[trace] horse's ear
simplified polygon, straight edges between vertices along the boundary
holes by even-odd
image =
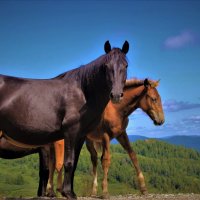
[[[159,78],[159,80],[155,82],[155,87],[159,86],[160,80]]]
[[[104,49],[106,53],[109,53],[111,50],[111,46],[109,42],[110,41],[106,41],[104,45]]]
[[[127,53],[129,50],[129,45],[128,41],[125,41],[122,48],[122,52],[125,54],[127,54]]]
[[[144,81],[144,86],[147,88],[150,84],[148,79],[146,78]]]
[[[151,86],[152,87],[157,88],[155,87],[159,86],[160,78],[158,81],[154,81],[150,82]]]

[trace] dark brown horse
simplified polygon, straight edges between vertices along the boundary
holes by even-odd
[[[101,160],[102,166],[104,173],[102,184],[103,196],[106,197],[108,196],[107,177],[110,164],[110,140],[116,138],[117,140],[127,152],[136,170],[138,180],[141,193],[145,194],[147,190],[146,188],[143,174],[139,166],[136,154],[131,146],[127,135],[126,130],[128,123],[128,116],[132,113],[138,108],[141,108],[153,120],[155,125],[160,125],[164,123],[164,115],[160,96],[156,88],[159,82],[150,82],[146,78],[143,85],[140,81],[133,80],[127,81],[124,92],[124,97],[120,104],[114,104],[111,102],[109,102],[103,114],[101,122],[95,131],[93,131],[87,134],[86,145],[91,155],[91,159],[93,166],[93,184],[92,195],[96,195],[97,191],[97,151],[95,147],[97,143],[103,146]]]
[[[105,107],[110,99],[114,103],[118,103],[123,95],[123,89],[127,74],[127,67],[126,54],[130,46],[127,41],[123,45],[122,49],[116,48],[111,49],[110,43],[107,41],[104,46],[106,54],[88,64],[65,73],[55,78],[46,80],[38,80],[13,77],[1,75],[0,78],[0,128],[3,132],[5,137],[11,142],[16,145],[38,146],[43,145],[61,139],[65,139],[65,148],[64,165],[65,173],[62,191],[62,195],[70,199],[75,199],[77,198],[73,188],[74,174],[81,149],[86,137],[86,133],[90,132],[95,129],[99,122]]]
[[[37,153],[39,154],[39,184],[37,194],[39,196],[46,196],[46,190],[49,177],[49,161],[50,145],[46,145],[45,147],[29,148],[26,148],[18,147],[9,143],[6,138],[0,136],[0,153],[0,158],[7,159],[14,159],[21,158],[25,156]],[[1,135],[2,132],[0,132],[0,135]]]

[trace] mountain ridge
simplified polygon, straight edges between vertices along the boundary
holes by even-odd
[[[196,150],[200,152],[200,136],[196,135],[190,135],[192,136],[185,135],[181,135],[167,136],[158,138],[154,138],[138,135],[128,135],[129,139],[130,142],[134,142],[138,140],[144,140],[153,139],[167,142],[167,143],[175,145],[179,145],[183,146],[187,148],[191,148]],[[118,143],[116,139],[115,139],[111,141],[112,144],[116,144]]]

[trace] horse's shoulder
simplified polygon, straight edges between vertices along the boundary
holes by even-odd
[[[64,91],[63,90],[63,95],[64,95],[66,99],[68,99],[70,104],[72,104],[76,102],[76,103],[81,102],[79,103],[84,104],[86,103],[86,99],[83,91],[79,85],[78,85],[76,81],[71,81],[73,82],[67,82],[64,87],[63,89]]]

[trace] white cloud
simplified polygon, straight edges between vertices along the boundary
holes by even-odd
[[[198,103],[193,103],[181,101],[171,100],[167,100],[169,101],[165,101],[163,104],[163,107],[164,111],[171,112],[177,112],[179,111],[192,109],[196,108],[200,108],[200,104]]]
[[[189,45],[194,44],[198,41],[198,36],[194,33],[190,31],[184,31],[182,32],[178,35],[168,37],[164,42],[164,47],[167,49],[177,49],[182,48]]]

